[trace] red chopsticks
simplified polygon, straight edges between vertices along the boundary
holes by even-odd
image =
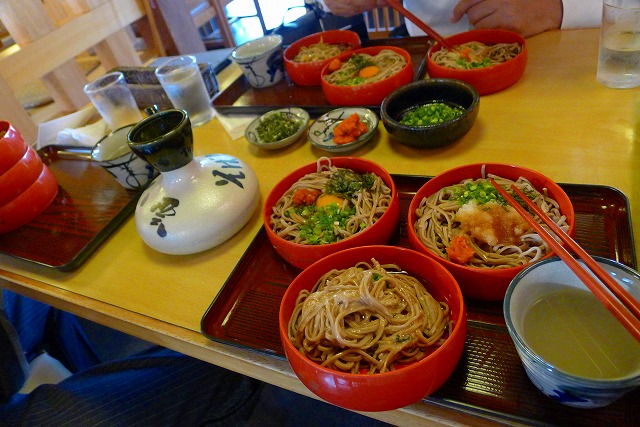
[[[454,49],[442,36],[421,20],[416,16],[401,5],[399,1],[393,0],[387,0],[387,4],[397,11],[423,31],[428,35],[439,43],[445,48],[450,51],[453,51]]]
[[[587,270],[582,267],[568,250],[564,247],[546,230],[506,191],[490,177],[490,182],[511,205],[535,230],[541,237],[578,277],[600,301],[634,337],[640,343],[640,303],[634,298],[567,234],[521,191],[514,185],[510,186],[522,199],[550,228],[583,262],[602,282],[601,283]]]

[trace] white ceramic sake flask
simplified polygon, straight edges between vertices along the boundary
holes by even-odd
[[[160,252],[168,254],[190,254],[207,250],[227,240],[240,230],[251,218],[259,202],[259,184],[254,171],[240,159],[226,154],[210,154],[193,158],[193,138],[188,114],[182,110],[167,110],[150,116],[135,125],[128,134],[128,143],[132,150],[156,168],[161,173],[147,188],[140,197],[135,210],[135,220],[138,233],[147,245]]]

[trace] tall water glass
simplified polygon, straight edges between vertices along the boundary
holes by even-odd
[[[175,108],[179,109],[186,110],[189,116],[192,126],[197,126],[203,124],[211,119],[214,114],[208,91],[196,60],[194,56],[187,55],[171,59],[161,66],[156,69],[155,73],[162,86]]]
[[[602,18],[597,75],[597,80],[605,86],[613,88],[630,88],[640,86],[640,0],[604,0]]]
[[[123,73],[119,72],[112,72],[104,75],[84,86],[84,91],[96,108],[111,130],[115,130],[127,125],[136,123],[142,119],[142,116],[134,98],[125,80]]]

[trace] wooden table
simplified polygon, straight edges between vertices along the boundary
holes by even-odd
[[[455,166],[473,162],[507,162],[534,168],[559,182],[601,184],[618,188],[630,198],[631,213],[640,212],[640,143],[639,139],[640,93],[638,89],[614,90],[602,86],[595,80],[599,30],[551,31],[529,39],[530,61],[524,76],[516,85],[500,93],[483,97],[477,122],[468,134],[450,146],[435,150],[412,149],[390,140],[382,125],[374,141],[351,154],[379,162],[391,173],[433,175]],[[200,320],[262,225],[260,214],[257,210],[246,227],[224,244],[203,253],[187,256],[172,256],[160,254],[145,246],[137,234],[132,217],[111,236],[84,265],[74,272],[64,273],[0,255],[0,285],[17,292],[114,328],[224,367],[306,395],[312,395],[293,374],[287,362],[264,354],[212,342],[200,333]],[[263,200],[276,182],[294,168],[314,161],[325,154],[304,140],[280,151],[260,151],[242,139],[231,141],[217,119],[194,130],[196,154],[227,153],[245,160],[258,174]],[[389,422],[402,425],[430,422],[445,425],[453,423],[480,425],[493,423],[490,419],[422,402],[399,410],[367,415]],[[634,223],[635,236],[640,235],[640,220]]]

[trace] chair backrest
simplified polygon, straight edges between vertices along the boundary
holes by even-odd
[[[82,89],[87,79],[74,57],[92,48],[106,70],[119,66],[138,66],[142,64],[127,30],[131,24],[145,16],[145,9],[142,0],[60,0],[48,0],[46,9],[42,0],[1,0],[0,5],[0,16],[5,26],[17,44],[16,48],[0,57],[0,95],[4,101],[0,105],[0,117],[10,121],[18,128],[26,140],[32,143],[37,139],[37,126],[15,96],[17,90],[37,79],[42,79],[60,110],[64,112],[74,111],[86,105],[88,100]],[[58,7],[52,18],[47,9]],[[62,2],[72,7],[61,9]]]
[[[384,38],[389,37],[391,31],[392,31],[403,23],[403,20],[401,15],[391,7],[381,7],[364,13],[370,38]]]

